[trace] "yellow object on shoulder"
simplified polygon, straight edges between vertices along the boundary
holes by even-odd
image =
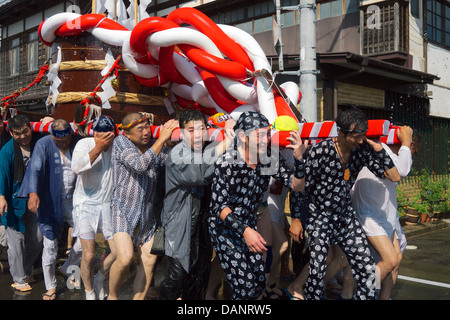
[[[271,126],[272,129],[275,129],[279,131],[297,131],[299,130],[299,126],[296,120],[289,116],[284,115],[277,117],[274,121]]]

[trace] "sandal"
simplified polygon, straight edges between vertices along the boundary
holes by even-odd
[[[20,292],[27,292],[31,290],[32,290],[32,288],[28,283],[20,284],[16,282],[12,284],[11,283],[11,287]]]
[[[293,295],[289,292],[287,288],[285,288],[284,291],[284,293],[288,296],[290,300],[305,300],[301,297]]]
[[[50,294],[44,293],[42,296],[44,301],[45,300],[56,300],[56,292],[54,292]]]

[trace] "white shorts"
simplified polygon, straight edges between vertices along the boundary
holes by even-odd
[[[74,231],[80,239],[87,240],[94,240],[97,233],[101,233],[105,240],[109,240],[113,238],[113,234],[112,230],[111,221],[108,217],[105,220],[104,214],[111,214],[108,209],[106,213],[102,211],[98,217],[97,227],[95,229],[95,223],[90,216],[86,216],[76,219],[76,223]]]
[[[112,230],[110,226],[106,226],[103,222],[102,224],[102,220],[100,217],[99,224],[97,230],[94,230],[88,219],[83,219],[80,221],[79,230],[79,238],[85,240],[94,240],[97,233],[101,233],[103,236],[105,240],[110,240],[113,238],[112,235]]]
[[[389,221],[376,221],[370,217],[365,217],[363,224],[360,219],[363,229],[368,237],[377,236],[387,236],[393,243],[393,235],[399,240],[400,248],[402,248],[402,244],[404,243],[404,239],[402,238],[402,234],[398,235],[397,225],[393,226]],[[381,257],[369,241],[369,247],[371,251],[373,258],[376,264],[381,261]],[[398,224],[399,227],[399,221]]]
[[[361,225],[367,236],[387,236],[392,242],[392,237],[394,233],[395,229],[395,225],[393,225],[390,221],[381,219],[376,219],[377,217],[370,216],[366,216],[356,215]]]

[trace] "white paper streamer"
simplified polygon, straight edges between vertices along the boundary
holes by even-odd
[[[117,77],[113,74],[105,80],[101,87],[103,91],[97,94],[100,98],[102,102],[102,108],[108,109],[112,108],[109,102],[109,99],[115,95],[116,93],[114,89],[113,89],[111,85],[111,81]],[[102,77],[106,75],[107,73],[111,68],[115,61],[110,49],[108,49],[108,51],[105,56],[106,66],[101,72]]]
[[[49,81],[53,82],[49,89],[49,95],[46,101],[47,106],[51,103],[54,107],[56,104],[57,98],[59,94],[58,88],[62,82],[58,76],[58,72],[60,64],[62,59],[61,53],[61,49],[58,45],[57,50],[58,50],[56,63],[51,67],[47,75],[48,81]],[[51,102],[50,102],[50,98],[51,94],[52,96]]]

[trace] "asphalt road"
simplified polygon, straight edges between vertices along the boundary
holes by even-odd
[[[408,246],[404,253],[403,260],[400,267],[400,275],[396,285],[392,291],[392,300],[450,300],[450,227],[448,223],[445,228],[433,230],[424,234],[408,237]],[[41,300],[45,291],[41,269],[38,263],[34,272],[36,282],[32,284],[33,290],[28,293],[20,294],[11,288],[12,279],[7,269],[3,273],[0,274],[0,300]],[[84,300],[84,288],[68,290],[65,277],[58,275],[58,300]],[[133,265],[126,283],[122,286],[121,299],[127,300],[132,299],[132,282],[137,268]],[[156,267],[155,280],[157,286],[162,280],[165,266],[164,261]],[[2,261],[6,268],[7,264],[3,257]]]
[[[392,300],[450,300],[450,228],[448,227],[416,236],[408,238],[408,246],[404,253],[399,272],[399,278],[393,290],[392,295]]]

